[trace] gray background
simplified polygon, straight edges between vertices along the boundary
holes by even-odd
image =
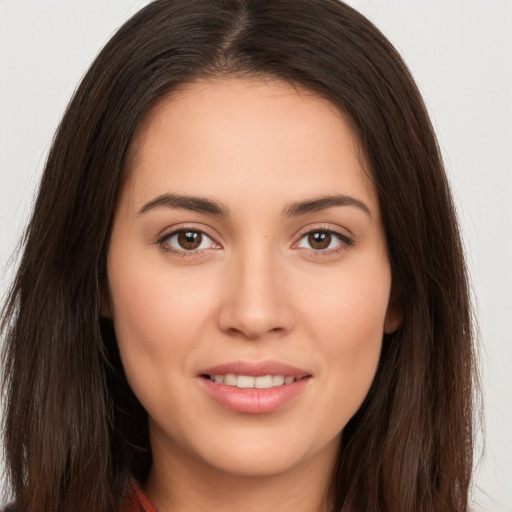
[[[485,404],[485,430],[480,436],[474,495],[475,509],[490,512],[512,512],[512,373],[509,369],[512,361],[512,0],[349,0],[351,4],[369,17],[394,43],[409,65],[424,95],[437,131],[457,204],[468,256],[481,333],[480,353]],[[0,294],[4,294],[12,277],[15,258],[10,258],[29,215],[38,181],[53,133],[71,94],[93,58],[119,25],[147,1],[125,0],[0,0]],[[0,481],[4,473],[0,462]]]

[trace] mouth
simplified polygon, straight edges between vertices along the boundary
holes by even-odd
[[[310,372],[278,362],[249,363],[240,361],[216,366],[210,369],[206,369],[199,374],[201,387],[215,402],[225,408],[238,413],[251,414],[266,414],[281,408],[286,404],[293,403],[307,387],[313,376]]]
[[[259,376],[245,375],[239,375],[232,373],[228,373],[226,374],[221,374],[211,375],[203,374],[202,377],[218,384],[222,384],[239,388],[240,389],[269,389],[275,387],[279,387],[288,384],[310,377],[310,375],[306,375],[302,377],[295,377],[291,375],[271,375],[271,374]]]

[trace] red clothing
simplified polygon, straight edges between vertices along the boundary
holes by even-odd
[[[122,508],[122,512],[158,512],[155,506],[151,501],[135,482],[134,482],[132,491],[129,496]]]

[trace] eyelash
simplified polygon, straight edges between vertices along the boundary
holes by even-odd
[[[156,240],[156,244],[164,251],[180,257],[189,257],[200,256],[210,249],[210,247],[205,249],[198,249],[188,250],[183,248],[179,249],[172,247],[169,243],[169,241],[172,237],[177,236],[182,233],[194,233],[202,236],[206,236],[211,242],[214,245],[221,246],[213,239],[215,238],[203,228],[199,229],[194,227],[181,226],[181,227],[173,229],[164,234]]]
[[[354,246],[354,240],[342,232],[330,227],[322,226],[302,232],[297,242],[292,245],[297,248],[307,250],[314,257],[327,257],[336,255]],[[329,249],[318,249],[297,247],[300,242],[307,236],[320,233],[323,234],[327,234],[336,237],[339,242],[336,247]]]
[[[310,229],[301,233],[298,241],[294,243],[292,247],[301,250],[309,251],[315,257],[323,257],[335,255],[353,246],[354,240],[341,232],[329,227],[318,227],[320,228]],[[215,240],[213,236],[207,232],[204,228],[199,229],[194,227],[183,226],[167,232],[156,240],[156,244],[164,251],[180,257],[193,257],[202,255],[213,247],[201,249],[194,249],[188,250],[183,248],[179,249],[172,247],[169,243],[169,239],[183,233],[193,233],[205,236],[210,240],[212,244],[221,247]],[[339,242],[335,248],[319,249],[300,247],[297,245],[306,237],[315,234],[320,234],[320,233],[334,236]]]

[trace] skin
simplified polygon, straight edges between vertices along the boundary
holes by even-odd
[[[109,299],[104,313],[114,320],[121,356],[129,383],[148,413],[154,464],[145,489],[160,511],[261,510],[297,511],[328,510],[327,483],[335,462],[343,428],[362,403],[372,383],[378,363],[383,333],[395,330],[400,314],[390,302],[392,278],[377,195],[349,124],[328,101],[280,82],[233,79],[194,82],[160,102],[140,127],[133,148],[133,164],[120,196],[108,254]],[[198,372],[213,365],[240,360],[250,362],[276,360],[307,370],[311,376],[303,391],[283,406],[265,415],[244,414],[224,408],[204,392]],[[147,206],[165,193],[206,198],[222,204],[225,215],[166,206]],[[341,194],[361,202],[290,215],[290,204],[334,195]],[[172,232],[180,228],[203,234],[199,249],[185,250]],[[317,241],[307,234],[320,232],[331,238],[327,246],[310,244]]]

